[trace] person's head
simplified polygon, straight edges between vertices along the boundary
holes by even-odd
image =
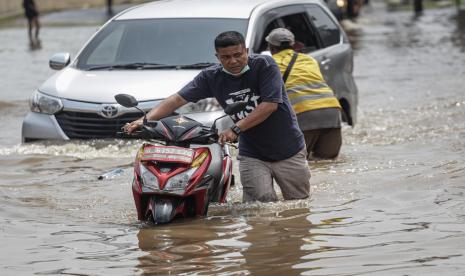
[[[244,37],[239,32],[233,31],[228,31],[220,34],[215,38],[214,45],[215,43],[216,56],[223,66],[225,70],[233,74],[239,74],[242,70],[247,64],[248,58],[248,49],[246,49]]]
[[[295,42],[295,38],[293,33],[287,29],[283,28],[278,28],[273,30],[272,30],[265,39],[268,43],[270,50],[271,54],[274,54],[283,50],[287,49],[291,49]]]

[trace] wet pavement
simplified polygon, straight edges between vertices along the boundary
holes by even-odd
[[[94,141],[58,144],[38,143],[21,145],[20,140],[21,121],[28,109],[27,100],[33,90],[54,71],[48,69],[48,59],[54,52],[67,51],[74,55],[99,26],[50,23],[41,33],[43,48],[37,51],[28,50],[26,31],[20,26],[0,27],[0,113],[3,119],[0,126],[0,275],[50,275],[65,274],[88,275],[386,275],[463,275],[465,271],[465,103],[465,25],[464,14],[457,15],[456,9],[426,10],[424,16],[415,19],[410,12],[388,13],[381,3],[375,2],[358,21],[359,29],[349,35],[355,48],[355,76],[359,91],[358,123],[355,128],[343,127],[344,144],[338,160],[312,162],[312,198],[308,200],[260,204],[242,204],[240,184],[231,189],[228,204],[211,206],[208,217],[181,221],[157,228],[138,224],[130,190],[131,172],[129,167],[138,146],[136,142]],[[124,173],[114,178],[97,181],[97,176],[116,167],[124,168]],[[62,13],[48,15],[50,18],[68,18]]]

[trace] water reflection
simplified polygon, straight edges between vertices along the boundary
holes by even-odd
[[[306,246],[312,243],[311,228],[311,223],[306,218],[310,212],[306,207],[302,209],[292,209],[280,212],[274,215],[270,214],[268,217],[258,217],[249,219],[248,222],[250,229],[245,234],[245,237],[240,240],[250,243],[250,246],[242,252],[246,262],[243,267],[247,269],[253,275],[297,275],[308,269],[299,265],[302,261],[302,257],[308,254]]]
[[[207,219],[185,220],[181,222],[176,222],[165,226],[149,227],[145,227],[140,230],[137,236],[139,243],[139,248],[148,254],[138,258],[140,262],[138,266],[145,274],[162,275],[176,275],[184,272],[197,273],[212,273],[220,271],[231,271],[230,267],[238,266],[243,261],[240,252],[242,247],[240,242],[234,242],[235,235],[241,232],[242,226],[240,222],[232,222],[234,226],[234,231],[229,228],[231,221],[227,219],[218,218],[216,219]],[[216,242],[218,238],[232,239],[229,243]]]
[[[311,224],[306,218],[309,214],[309,208],[300,208],[281,211],[274,213],[263,213],[252,215],[248,211],[237,217],[223,216],[179,222],[168,226],[146,227],[140,230],[137,236],[139,241],[139,248],[148,253],[140,258],[138,268],[142,269],[145,274],[174,275],[189,271],[189,273],[212,275],[224,273],[231,275],[296,275],[309,268],[303,267],[298,267],[301,257],[307,255],[305,247],[313,242],[310,234]]]

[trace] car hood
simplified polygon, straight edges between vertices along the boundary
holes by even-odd
[[[121,93],[131,94],[139,101],[144,101],[165,98],[177,92],[198,74],[200,70],[127,70],[83,71],[68,67],[58,72],[47,80],[39,89],[43,93],[65,99],[72,100],[99,103],[115,103],[114,95]]]

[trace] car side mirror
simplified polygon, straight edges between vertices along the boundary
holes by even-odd
[[[56,53],[58,54],[54,54],[49,60],[49,67],[54,70],[60,70],[70,64],[71,58],[69,53]]]

